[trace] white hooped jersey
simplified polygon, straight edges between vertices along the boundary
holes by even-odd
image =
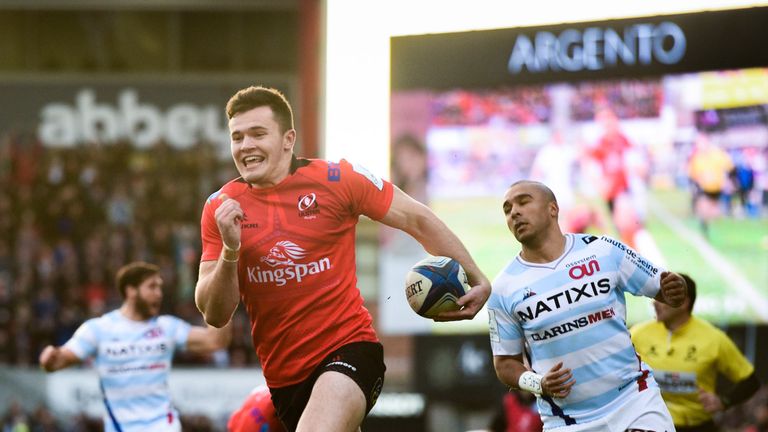
[[[543,375],[559,362],[572,370],[575,384],[567,398],[538,397],[537,405],[546,429],[598,420],[619,407],[633,393],[657,386],[647,365],[641,362],[632,344],[626,324],[625,292],[654,298],[659,291],[661,270],[626,245],[610,237],[599,237],[583,234],[566,234],[565,252],[555,261],[543,264],[526,262],[519,256],[510,262],[495,279],[488,304],[491,345],[495,356],[526,354],[534,371]]]
[[[64,346],[82,360],[95,357],[94,366],[98,373],[106,410],[104,421],[106,432],[147,431],[167,431],[178,427],[178,413],[172,406],[167,382],[172,362],[173,353],[176,348],[185,349],[191,325],[180,319],[166,314],[144,321],[133,321],[123,316],[118,309],[100,317],[87,320]]]

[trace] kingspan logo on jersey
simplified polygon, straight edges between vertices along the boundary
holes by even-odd
[[[283,286],[290,280],[302,281],[306,276],[319,274],[332,268],[329,257],[324,257],[319,260],[305,263],[298,262],[308,255],[307,251],[298,245],[288,240],[279,241],[272,247],[267,255],[261,257],[259,260],[270,267],[264,268],[260,266],[248,266],[247,271],[249,282],[256,283],[274,283],[278,286]]]

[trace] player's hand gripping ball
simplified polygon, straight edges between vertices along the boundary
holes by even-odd
[[[418,314],[427,318],[433,318],[441,312],[459,310],[457,299],[466,294],[471,289],[465,271],[458,262],[448,257],[437,256],[424,259],[413,266],[406,276],[405,293],[410,307]]]

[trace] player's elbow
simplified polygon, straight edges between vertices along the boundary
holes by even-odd
[[[206,323],[207,324],[218,329],[220,329],[224,327],[228,324],[230,320],[228,316],[211,314],[212,313],[203,313],[203,316]]]
[[[233,330],[232,329],[232,320],[230,319],[226,325],[222,327],[211,331],[215,332],[215,337],[213,338],[215,345],[215,350],[226,349],[231,343]]]

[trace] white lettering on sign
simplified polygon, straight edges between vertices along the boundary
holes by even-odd
[[[188,148],[203,140],[215,143],[228,143],[228,132],[223,117],[223,108],[212,105],[198,106],[187,103],[179,103],[162,110],[153,104],[140,102],[136,90],[128,88],[118,94],[116,106],[97,102],[95,90],[86,88],[81,90],[75,95],[75,106],[57,102],[44,105],[40,112],[40,123],[38,127],[38,137],[45,145],[61,147],[70,147],[85,141],[96,141],[106,143],[127,139],[139,148],[147,148],[160,141],[165,141],[176,148]]]
[[[682,29],[674,22],[662,22],[658,24],[640,23],[626,27],[621,36],[616,30],[609,28],[590,27],[583,30],[573,29],[565,29],[558,35],[545,31],[537,32],[532,39],[522,33],[516,40],[508,62],[508,71],[513,74],[528,72],[537,73],[549,71],[559,71],[574,72],[585,70],[602,70],[622,64],[629,66],[638,65],[651,65],[654,61],[663,64],[676,64],[682,59],[686,51],[686,38]]]

